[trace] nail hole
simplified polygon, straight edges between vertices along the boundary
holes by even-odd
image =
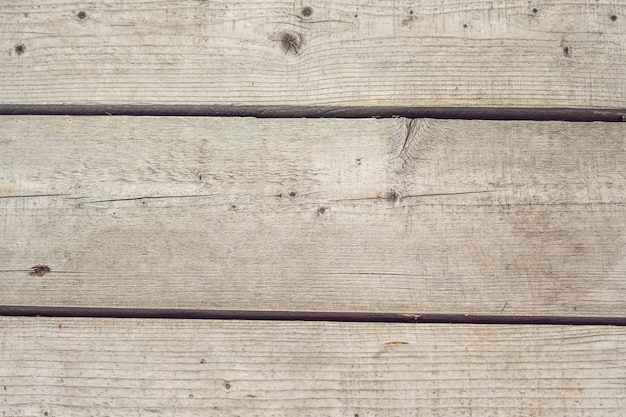
[[[325,214],[329,209],[328,207],[319,207],[317,211],[318,216],[321,216]]]
[[[77,13],[77,17],[79,20],[83,20],[86,19],[87,15],[86,12],[81,10]]]
[[[25,45],[20,43],[20,44],[15,45],[15,51],[18,55],[22,55],[25,51]]]
[[[610,16],[610,20],[614,22],[618,19],[618,16],[614,14]]]
[[[200,358],[200,364],[202,364],[206,363],[206,361],[203,357],[201,360]]]
[[[531,12],[534,14],[537,14],[538,13],[538,9],[536,8],[532,8]]]
[[[231,388],[231,384],[227,382],[224,384],[225,389],[228,390]]]
[[[289,197],[293,197],[292,198],[297,196],[297,193],[293,191],[289,192]]]
[[[313,9],[312,8],[307,6],[307,7],[302,8],[301,13],[303,17],[309,17],[312,15],[313,11]]]
[[[463,24],[463,28],[467,28],[469,26],[467,24]]]
[[[565,45],[567,46],[563,46],[562,50],[564,55],[567,57],[571,56],[572,50],[569,46]]]

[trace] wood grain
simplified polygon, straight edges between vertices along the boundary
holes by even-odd
[[[301,312],[482,315],[516,317],[626,317],[626,125],[609,123],[517,122],[388,119],[384,120],[102,117],[22,117],[0,118],[0,233],[3,249],[0,253],[0,306],[6,311],[11,306],[140,309],[193,309],[202,311]]]
[[[18,318],[2,317],[0,321],[0,408],[2,417],[25,416],[141,416],[145,415],[226,416],[254,415],[259,416],[411,416],[427,414],[438,417],[458,416],[581,417],[599,416],[624,417],[626,406],[626,328],[604,326],[525,326],[390,324],[310,322],[182,321],[176,320]]]
[[[132,105],[158,112],[160,106],[203,106],[197,111],[231,113],[241,106],[278,111],[310,114],[311,106],[331,109],[377,107],[386,113],[409,108],[429,109],[492,108],[523,109],[536,113],[541,109],[589,109],[624,114],[626,99],[626,2],[584,0],[540,2],[523,0],[455,1],[426,0],[416,3],[385,0],[245,1],[139,0],[131,2],[116,0],[80,4],[51,0],[28,0],[0,3],[1,47],[4,57],[0,62],[0,106],[3,111],[31,109],[35,106],[108,105],[120,111],[133,112]]]

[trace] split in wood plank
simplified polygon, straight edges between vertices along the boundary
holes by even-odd
[[[475,315],[509,317],[626,317],[626,125],[606,123],[515,122],[388,119],[384,120],[90,117],[23,117],[0,118],[0,206],[3,249],[0,253],[0,306],[134,309],[185,309],[211,311],[349,313]]]
[[[99,105],[126,106],[140,105],[155,106],[200,105],[207,111],[233,114],[239,105],[258,113],[310,112],[310,105],[329,108],[336,113],[342,108],[379,107],[386,114],[390,109],[423,108],[487,108],[524,109],[541,114],[541,109],[581,109],[606,110],[613,117],[625,114],[626,92],[626,0],[599,2],[591,0],[556,1],[535,3],[524,0],[473,0],[402,2],[388,0],[242,1],[137,0],[130,3],[119,0],[109,0],[82,6],[57,0],[31,0],[0,3],[1,47],[5,57],[0,63],[0,111],[20,111],[20,106]]]

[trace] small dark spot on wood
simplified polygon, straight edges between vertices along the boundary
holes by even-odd
[[[318,216],[321,216],[325,214],[329,209],[328,207],[320,207],[317,211]]]
[[[537,14],[539,10],[535,7],[536,8],[532,8],[531,12],[533,13],[531,14]]]
[[[66,326],[62,323],[60,323],[59,325],[58,323],[58,328],[61,329],[65,327]]]
[[[355,413],[354,416],[355,417],[359,417],[359,414]]]
[[[289,192],[289,197],[296,197],[297,193],[293,191]]]
[[[614,22],[618,20],[618,16],[614,14],[613,13],[610,17],[610,20]]]
[[[358,18],[358,14],[355,14],[354,17],[357,18]]]
[[[192,399],[194,398],[194,395],[193,394],[189,394],[189,398]]]
[[[467,24],[463,24],[463,28],[467,28],[469,26]]]
[[[571,47],[567,45],[563,45],[562,48],[563,53],[566,57],[570,57],[572,53],[572,49]]]
[[[31,267],[30,275],[33,276],[43,277],[46,273],[50,273],[51,269],[46,265],[37,265],[33,267]]]
[[[4,385],[3,388],[6,392],[7,388],[6,385],[5,387]]]
[[[206,363],[206,361],[203,357],[201,360],[200,358],[200,364],[202,364]]]
[[[276,195],[277,198],[281,198],[284,196],[282,195],[284,194],[280,193]]]
[[[290,31],[280,32],[278,39],[280,43],[282,51],[286,54],[292,53],[290,54],[298,55],[301,50],[303,42],[301,35],[295,32]]]
[[[313,11],[314,10],[310,7],[308,6],[303,8],[302,7],[301,13],[303,17],[309,17],[312,15]]]
[[[78,12],[77,15],[76,15],[79,20],[84,20],[88,17],[87,16],[86,12],[81,10],[81,11]]]
[[[198,177],[199,181],[202,181],[203,177],[202,174],[199,174]]]
[[[26,48],[24,44],[20,43],[15,45],[14,49],[17,55],[21,55],[25,52]]]
[[[224,384],[224,388],[227,390],[230,390],[231,388],[231,384],[229,382],[225,382]]]
[[[357,158],[356,161],[357,162],[357,166],[361,166],[362,158]]]
[[[45,415],[43,416],[48,416],[49,414],[47,411],[43,413]]]

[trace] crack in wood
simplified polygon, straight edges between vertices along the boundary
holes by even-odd
[[[183,198],[195,198],[210,197],[214,197],[219,196],[216,194],[199,194],[195,195],[176,195],[154,196],[146,196],[136,197],[122,198],[102,200],[89,201],[85,201],[82,203],[86,204],[105,203],[110,202],[133,201],[141,200],[158,199]]]
[[[422,194],[413,194],[401,196],[396,191],[394,200],[399,202],[405,199],[412,198],[422,198],[427,197],[448,196],[461,195],[476,194],[491,193],[500,191],[504,191],[500,189],[495,190],[479,190],[475,191],[455,192],[426,193]],[[356,201],[379,200],[390,200],[390,197],[382,195],[375,197],[352,198],[329,200],[335,202]]]
[[[406,158],[402,157],[406,154],[407,147],[412,139],[416,133],[416,129],[419,123],[419,119],[407,119],[405,124],[405,128],[406,132],[403,145],[398,156],[398,157],[403,160]]]
[[[66,196],[69,194],[30,194],[28,195],[6,195],[0,196],[0,199],[23,198],[30,198],[45,197]]]

